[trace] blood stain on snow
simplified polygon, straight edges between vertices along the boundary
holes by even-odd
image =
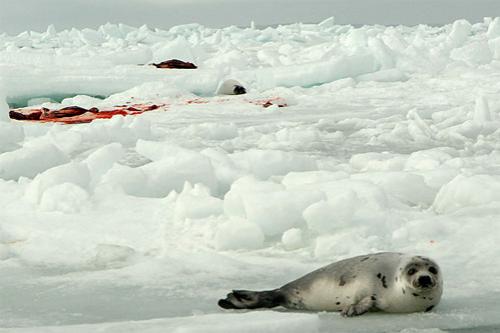
[[[168,108],[167,104],[134,104],[132,105],[122,105],[110,110],[100,110],[95,107],[88,109],[77,106],[71,106],[53,110],[44,107],[32,109],[28,108],[14,109],[10,110],[9,115],[11,119],[26,121],[51,122],[56,122],[68,124],[88,123],[96,119],[108,119],[118,115],[125,116],[141,114],[148,111]],[[287,103],[282,99],[278,97],[276,98],[261,100],[245,100],[245,102],[252,104],[259,105],[265,108],[274,105],[281,107],[287,107]],[[193,99],[185,102],[185,104],[207,104],[214,101],[199,99]],[[218,103],[224,103],[230,101],[227,99],[217,100]]]

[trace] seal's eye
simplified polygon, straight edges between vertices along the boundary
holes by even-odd
[[[407,273],[409,274],[407,275],[411,275],[410,276],[415,274],[417,271],[415,268],[410,268],[412,269],[409,269]]]
[[[433,274],[437,274],[438,272],[437,268],[436,268],[432,266],[428,269],[429,271],[429,272]]]

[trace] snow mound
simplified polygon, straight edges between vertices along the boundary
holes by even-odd
[[[236,166],[264,180],[274,175],[284,175],[293,171],[309,171],[317,169],[317,165],[314,159],[297,153],[287,152],[275,150],[263,150],[251,149],[244,152],[240,152],[232,154],[230,156]]]
[[[60,164],[66,163],[70,160],[64,153],[52,144],[44,143],[22,147],[11,152],[7,152],[0,155],[0,178],[7,180],[16,180],[20,177],[26,177],[31,178],[36,176],[40,173]]]
[[[432,206],[436,212],[443,214],[453,212],[463,208],[478,206],[483,205],[487,205],[493,202],[500,201],[500,177],[489,175],[458,175],[451,181],[440,189]]]

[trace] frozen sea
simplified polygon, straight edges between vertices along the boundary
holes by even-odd
[[[317,24],[293,24],[259,29],[254,26],[214,29],[191,23],[165,30],[109,24],[94,29],[57,31],[52,25],[44,32],[25,32],[15,36],[0,33],[0,332],[360,332],[381,333],[500,332],[500,104],[500,18],[488,18],[478,24],[460,20],[441,26],[339,26],[332,18]],[[432,256],[441,266],[446,286],[441,303],[433,312],[401,315],[374,313],[346,320],[337,313],[290,312],[282,309],[251,311],[223,311],[215,303],[231,289],[272,289],[334,260],[377,251],[398,251]],[[88,108],[117,106],[126,103],[158,103],[162,108],[144,114],[73,125],[13,121],[8,118],[8,107],[41,106],[52,108],[74,105]],[[249,94],[236,96],[216,96],[217,86],[229,77],[246,85]],[[197,70],[160,70],[146,64],[174,58],[195,62]],[[263,108],[256,101],[278,99],[288,106]]]

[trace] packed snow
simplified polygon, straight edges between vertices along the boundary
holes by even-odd
[[[500,17],[473,24],[461,19],[445,26],[338,26],[332,17],[318,24],[295,24],[258,29],[254,26],[213,29],[194,24],[174,27],[167,31],[110,24],[93,29],[35,32],[0,36],[0,328],[0,332],[235,332],[326,332],[398,332],[402,333],[493,332],[500,330],[500,257]],[[338,313],[298,313],[279,309],[251,312],[225,311],[217,307],[217,300],[232,289],[273,289],[325,264],[351,256],[379,251],[398,251],[432,256],[442,267],[446,286],[441,304],[431,313],[396,315],[375,313],[352,319],[342,319]],[[119,116],[76,125],[10,121],[7,107],[40,106],[55,108],[67,106],[100,107],[121,105],[128,102],[158,103],[165,107],[136,116]],[[226,79],[238,80],[248,89],[246,95],[216,96],[217,88]],[[174,58],[196,63],[197,70],[158,69],[148,64]],[[281,98],[287,107],[265,107],[251,101]]]

